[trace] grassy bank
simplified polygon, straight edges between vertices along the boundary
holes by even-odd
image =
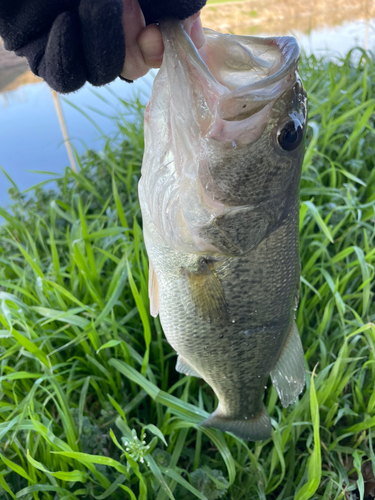
[[[310,56],[300,65],[310,101],[308,140],[301,187],[300,243],[302,264],[300,304],[296,316],[305,351],[307,386],[298,403],[283,410],[270,383],[265,400],[274,427],[271,440],[251,444],[215,430],[199,428],[199,423],[216,405],[211,389],[196,378],[181,376],[174,371],[176,356],[164,338],[159,322],[150,317],[147,293],[148,266],[142,238],[141,222],[136,190],[143,148],[141,124],[118,132],[127,139],[118,147],[109,142],[101,155],[90,152],[82,161],[78,176],[68,170],[58,182],[57,192],[38,189],[34,200],[27,200],[14,188],[12,212],[1,211],[0,286],[0,498],[45,499],[95,499],[184,500],[247,499],[287,500],[368,498],[375,462],[371,439],[375,432],[375,311],[373,296],[375,180],[374,157],[374,63],[366,53],[359,64],[346,61],[325,63]]]

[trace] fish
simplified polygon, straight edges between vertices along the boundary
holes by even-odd
[[[139,197],[142,213],[144,237],[149,260],[149,294],[151,315],[159,317],[167,340],[177,353],[176,372],[201,378],[213,389],[218,401],[217,409],[201,424],[234,434],[241,439],[257,441],[271,437],[272,425],[263,400],[269,375],[284,408],[296,401],[305,384],[305,369],[302,345],[294,314],[298,304],[300,270],[298,230],[299,218],[299,186],[303,159],[307,114],[307,98],[298,72],[299,46],[294,37],[261,37],[228,35],[205,29],[205,45],[198,51],[178,21],[168,20],[160,23],[165,49],[163,62],[154,82],[144,119],[145,149],[139,184]]]

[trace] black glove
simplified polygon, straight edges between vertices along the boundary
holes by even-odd
[[[168,18],[183,20],[194,14],[204,7],[206,0],[138,0],[146,21],[146,24],[154,23]]]
[[[79,89],[87,81],[96,86],[104,85],[118,77],[122,70],[125,58],[125,41],[122,24],[122,0],[0,0],[0,35],[3,39],[5,48],[27,58],[32,72],[41,77],[55,90],[62,93],[68,93]],[[158,2],[154,0],[141,0],[140,4],[147,23],[153,22],[169,17],[183,19],[193,14],[203,7],[206,0],[167,0]]]

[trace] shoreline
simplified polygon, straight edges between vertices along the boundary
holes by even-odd
[[[8,86],[23,74],[28,71],[28,66],[27,62],[25,58],[16,56],[14,53],[6,50],[5,49],[2,41],[0,39],[0,92],[4,91]]]

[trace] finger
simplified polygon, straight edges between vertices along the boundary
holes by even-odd
[[[125,37],[126,55],[121,76],[128,80],[134,80],[143,76],[148,72],[149,68],[145,62],[137,40],[138,36],[145,26],[145,21],[137,0],[123,0],[123,13],[122,20]]]
[[[205,44],[205,39],[203,30],[200,17],[200,11],[198,13],[190,17],[184,21],[183,25],[186,32],[190,37],[198,50]]]
[[[88,73],[87,77],[88,81],[94,85],[103,85],[112,81],[120,74],[125,57],[125,45],[124,34],[121,21],[122,10],[123,10],[122,0],[81,0],[79,8],[79,12],[81,24],[82,42]]]
[[[137,40],[145,62],[147,66],[151,67],[156,68],[160,67],[164,50],[164,46],[162,36],[160,30],[156,24],[151,24],[141,31],[139,35]]]
[[[190,32],[193,24],[200,15],[200,12],[197,13],[185,19],[182,23],[185,30],[190,37]]]
[[[55,90],[62,93],[68,93],[76,90],[83,86],[87,79],[85,60],[79,39],[80,25],[78,14],[73,11],[68,11],[61,14],[57,17],[50,32],[43,57],[38,62],[38,68],[36,73],[40,76]]]
[[[205,42],[205,38],[201,21],[201,17],[198,17],[193,24],[191,29],[190,36],[197,49],[199,49],[203,46]]]

